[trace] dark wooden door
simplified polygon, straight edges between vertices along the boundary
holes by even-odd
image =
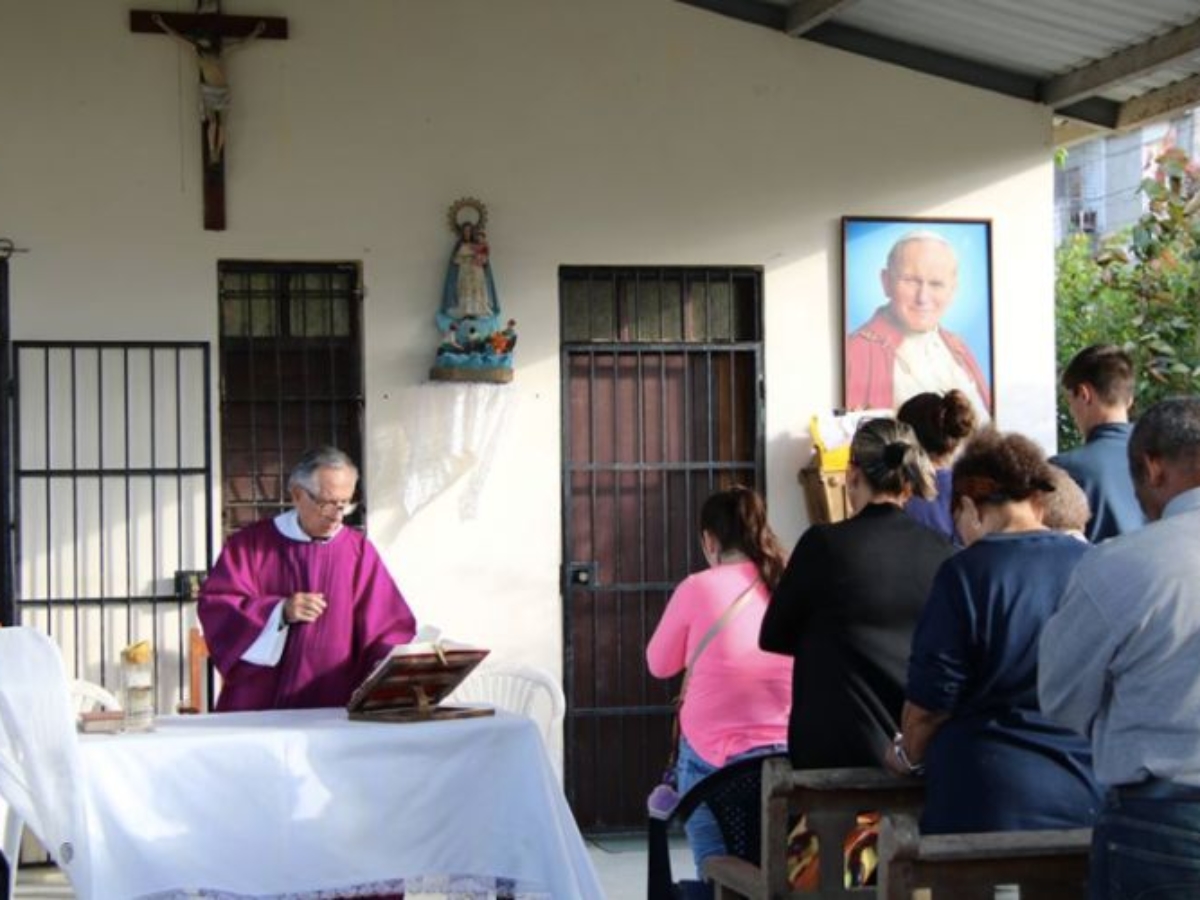
[[[661,774],[669,747],[673,697],[679,685],[650,678],[645,665],[644,648],[676,583],[704,564],[698,542],[698,509],[711,491],[736,483],[761,487],[763,466],[761,323],[761,272],[756,269],[563,268],[560,273],[563,373],[563,511],[565,688],[568,700],[565,740],[567,793],[581,826],[593,831],[636,829],[644,824],[645,796]]]

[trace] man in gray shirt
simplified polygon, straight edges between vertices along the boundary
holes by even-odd
[[[1139,419],[1129,440],[1129,462],[1138,500],[1150,524],[1143,529],[1112,539],[1088,552],[1077,566],[1056,613],[1048,621],[1040,638],[1038,686],[1042,712],[1091,738],[1098,780],[1109,788],[1106,805],[1094,829],[1089,883],[1092,900],[1152,896],[1164,898],[1200,897],[1200,396],[1160,401]]]

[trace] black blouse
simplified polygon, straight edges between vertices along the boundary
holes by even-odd
[[[810,527],[799,540],[764,617],[759,642],[762,649],[795,657],[792,706],[789,722],[789,752],[795,768],[814,768],[881,765],[898,723],[905,696],[906,672],[913,632],[938,567],[954,552],[950,543],[890,503],[871,504],[847,521]]]

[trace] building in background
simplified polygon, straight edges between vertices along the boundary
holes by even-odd
[[[1099,236],[1110,234],[1133,224],[1144,210],[1144,199],[1138,190],[1142,179],[1154,175],[1155,160],[1165,151],[1173,147],[1180,147],[1194,160],[1200,147],[1200,110],[1194,108],[1179,116],[1124,133],[1094,139],[1070,146],[1063,165],[1055,171],[1055,244],[1059,244],[1068,235],[1081,232]]]

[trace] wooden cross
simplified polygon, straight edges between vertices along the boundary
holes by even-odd
[[[133,32],[167,35],[188,46],[194,54],[198,69],[201,107],[203,180],[204,229],[217,231],[225,229],[224,163],[226,140],[226,118],[230,95],[221,53],[259,38],[285,39],[289,36],[287,19],[277,17],[225,16],[220,11],[220,0],[197,0],[197,12],[188,14],[140,10],[130,10],[130,27]]]

